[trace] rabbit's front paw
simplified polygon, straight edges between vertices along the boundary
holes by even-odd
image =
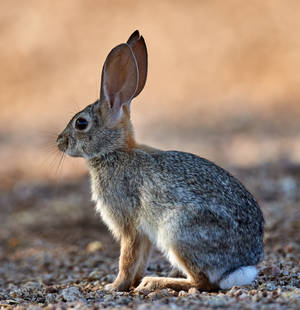
[[[130,283],[129,285],[127,281],[124,281],[122,282],[117,280],[112,283],[105,285],[104,288],[105,291],[128,291],[130,287]]]

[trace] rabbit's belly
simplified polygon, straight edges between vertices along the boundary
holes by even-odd
[[[165,255],[172,265],[180,270],[187,275],[187,271],[185,267],[178,258],[172,247],[172,240],[170,240],[169,235],[165,229],[160,229],[156,227],[151,222],[147,222],[145,219],[141,219],[140,224],[138,228],[141,232],[147,235],[148,237],[162,252]]]
[[[138,230],[144,234],[146,234],[149,239],[166,255],[172,264],[177,266],[178,264],[178,260],[176,256],[173,252],[172,249],[172,245],[171,247],[172,242],[170,239],[168,234],[165,229],[163,229],[156,227],[152,222],[145,220],[147,219],[142,218],[139,223]]]
[[[167,255],[169,248],[170,241],[169,240],[167,234],[165,234],[163,230],[157,227],[156,226],[153,222],[149,221],[148,222],[145,218],[141,218],[139,223],[138,230],[147,235],[148,238],[161,250]]]
[[[158,231],[157,230],[152,223],[151,223],[144,218],[142,217],[138,226],[138,230],[143,233],[147,235],[147,236],[153,243],[157,244],[157,235]]]

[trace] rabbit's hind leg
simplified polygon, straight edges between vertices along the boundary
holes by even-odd
[[[177,291],[183,290],[187,290],[192,287],[190,280],[186,279],[177,278],[161,277],[144,277],[142,281],[139,286],[135,289],[135,292],[146,290],[152,291],[153,290],[166,288],[170,288]]]
[[[202,291],[208,291],[215,290],[218,288],[210,283],[207,278],[204,274],[200,274],[195,278],[186,278],[188,279],[181,278],[159,277],[144,277],[140,285],[134,290],[137,292],[145,290],[149,290],[150,291],[158,289],[170,288],[176,291],[180,291],[182,290],[186,291],[193,287],[195,287]]]
[[[204,291],[209,291],[217,289],[216,285],[211,284],[208,278],[201,272],[194,272],[193,270],[194,268],[184,261],[178,253],[172,250],[172,257],[171,262],[174,263],[174,259],[176,259],[176,266],[179,266],[187,275],[187,279],[181,278],[159,277],[145,277],[140,284],[135,290],[136,291],[151,290],[167,288],[170,288],[177,291],[184,290],[188,290],[193,287],[197,288]]]

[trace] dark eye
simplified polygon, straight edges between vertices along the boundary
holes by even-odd
[[[88,121],[86,119],[82,118],[78,118],[75,123],[75,128],[78,130],[82,130],[86,129],[88,125]]]

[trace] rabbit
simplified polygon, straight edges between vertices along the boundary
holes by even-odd
[[[178,291],[187,290],[192,287],[205,291],[222,289],[251,284],[257,275],[257,265],[264,255],[263,244],[264,219],[258,203],[240,182],[225,170],[208,160],[189,153],[174,151],[165,151],[136,143],[130,117],[130,103],[143,89],[147,78],[148,56],[145,42],[139,31],[135,31],[126,42],[114,47],[106,58],[102,71],[100,99],[85,108],[74,116],[57,139],[58,149],[72,157],[83,157],[86,161],[90,175],[93,201],[104,222],[120,244],[119,272],[114,282],[105,286],[105,290],[127,291],[133,288],[136,292],[147,290],[170,288]],[[153,245],[157,246],[166,256],[174,268],[186,276],[181,278],[163,277],[143,277]]]

